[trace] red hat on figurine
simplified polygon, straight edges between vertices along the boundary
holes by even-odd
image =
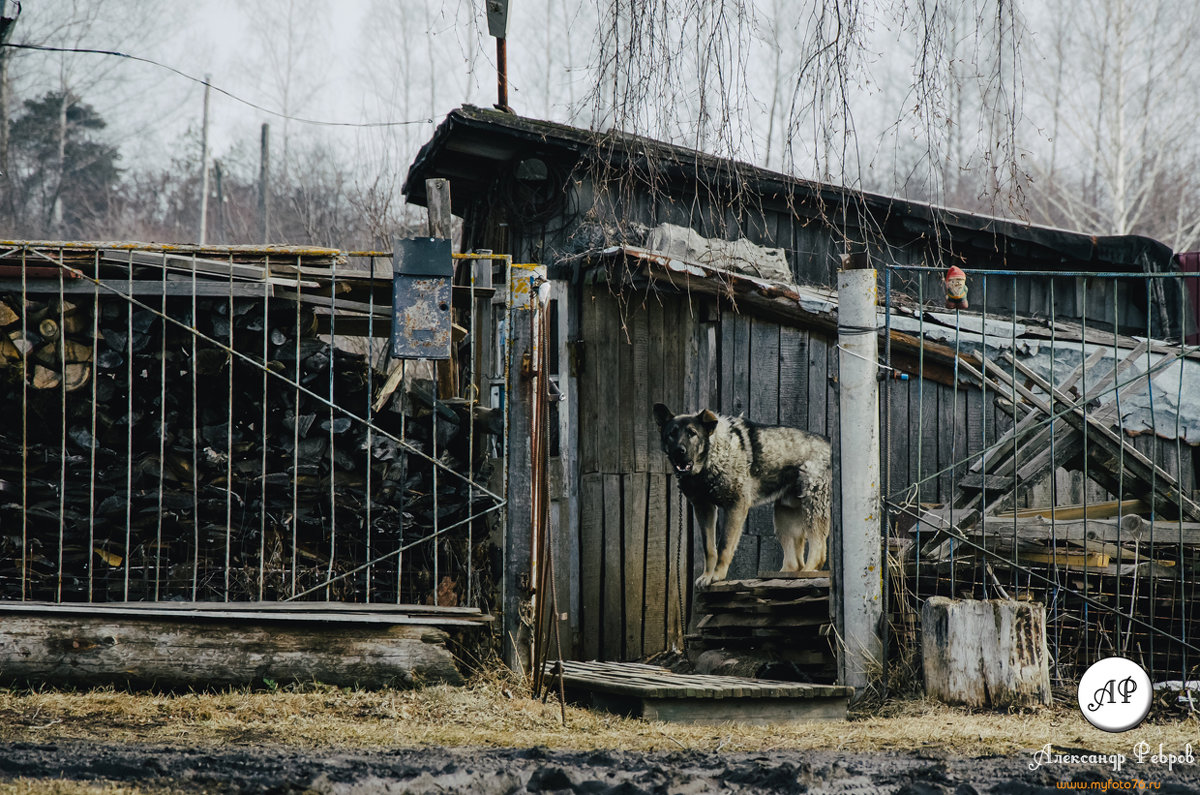
[[[958,266],[951,266],[947,271],[944,278],[946,295],[945,308],[960,309],[968,309],[966,275]]]

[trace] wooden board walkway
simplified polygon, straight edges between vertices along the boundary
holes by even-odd
[[[637,663],[564,661],[562,679],[569,699],[582,700],[609,711],[646,719],[679,722],[717,723],[728,721],[759,724],[790,720],[815,720],[844,719],[848,702],[854,691],[851,687],[753,679],[741,677],[676,673],[662,667]],[[547,662],[546,674],[556,685],[560,662]]]

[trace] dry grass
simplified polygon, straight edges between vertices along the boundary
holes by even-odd
[[[142,793],[154,793],[154,795],[169,795],[177,790],[167,788],[152,788],[124,785],[113,782],[85,782],[61,779],[40,779],[19,778],[0,782],[0,795],[142,795]]]
[[[311,748],[388,748],[425,746],[541,746],[558,749],[695,750],[763,751],[777,749],[913,750],[942,749],[965,755],[1007,754],[1046,745],[1126,752],[1139,740],[1174,750],[1197,738],[1195,721],[1150,722],[1129,733],[1114,736],[1091,728],[1075,709],[1065,706],[1021,714],[974,713],[921,701],[892,702],[868,717],[845,722],[785,723],[762,727],[741,725],[693,726],[632,720],[574,707],[567,708],[567,727],[560,725],[558,703],[534,700],[518,682],[497,673],[473,677],[467,686],[371,692],[312,686],[267,692],[237,691],[214,694],[133,694],[110,690],[73,692],[0,690],[0,741],[94,741],[204,745],[266,745]]]

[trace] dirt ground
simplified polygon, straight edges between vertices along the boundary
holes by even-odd
[[[973,713],[919,701],[895,701],[845,722],[691,726],[632,720],[571,706],[563,727],[558,703],[531,698],[512,680],[478,676],[465,687],[372,692],[313,686],[203,694],[133,694],[116,691],[0,690],[0,793],[314,792],[585,793],[1039,793],[1060,792],[1057,782],[1070,780],[1094,791],[1124,790],[1171,793],[1200,792],[1200,766],[1152,757],[1159,752],[1184,754],[1189,743],[1200,749],[1200,728],[1193,720],[1161,718],[1118,736],[1091,729],[1075,709],[1062,706],[1021,714]],[[1091,756],[1119,754],[1127,757],[1120,770]],[[1035,753],[1050,744],[1052,753],[1081,758],[1038,758]],[[1147,751],[1141,761],[1134,758],[1141,742]]]

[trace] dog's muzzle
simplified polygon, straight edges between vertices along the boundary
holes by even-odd
[[[686,474],[692,472],[695,466],[694,462],[688,459],[686,451],[680,450],[669,456],[677,474]]]

